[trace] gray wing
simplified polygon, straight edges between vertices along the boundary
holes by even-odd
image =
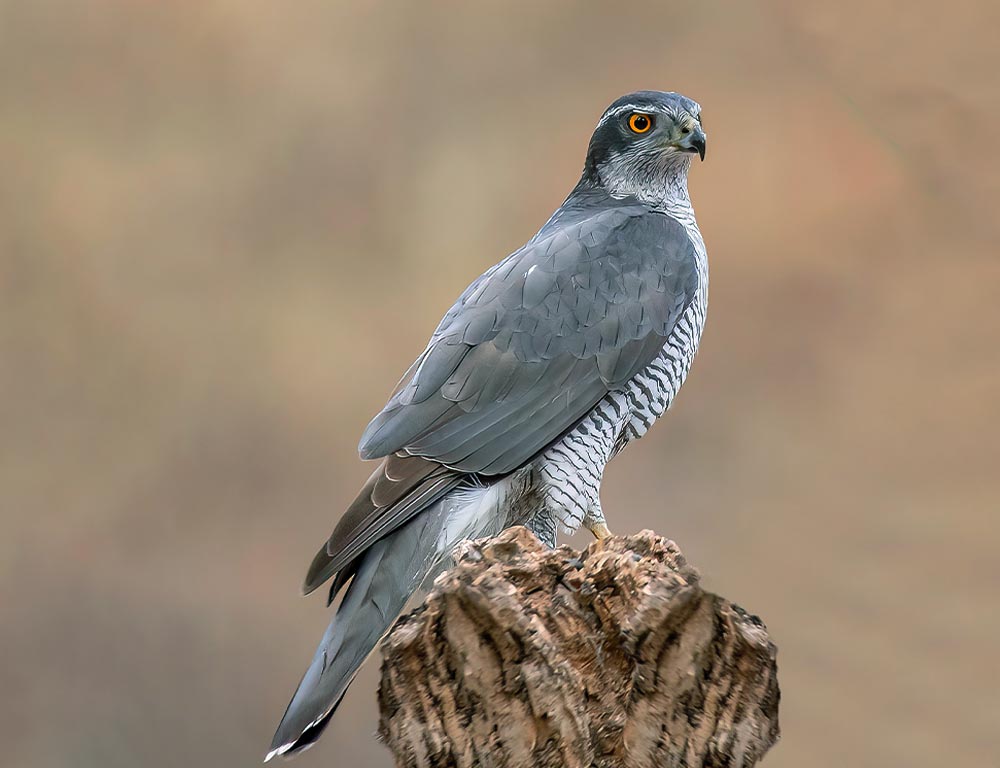
[[[303,585],[303,594],[309,594],[334,574],[339,574],[330,592],[330,603],[340,588],[353,574],[351,566],[358,556],[379,539],[401,526],[415,515],[462,482],[464,476],[437,463],[404,454],[393,454],[386,458],[375,471],[336,526],[330,538],[314,557]]]
[[[655,359],[697,289],[696,251],[683,226],[674,219],[639,206],[610,208],[549,228],[474,282],[447,314],[399,389],[363,433],[359,449],[363,458],[377,458],[400,452],[425,458],[461,472],[501,475],[520,467],[572,427],[609,392],[621,387]]]

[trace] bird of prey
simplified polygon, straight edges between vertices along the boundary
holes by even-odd
[[[510,525],[525,524],[552,547],[559,529],[572,532],[584,525],[599,539],[610,535],[598,493],[605,464],[630,442],[642,436],[671,403],[684,380],[697,350],[707,310],[708,270],[706,251],[689,197],[687,179],[694,154],[704,159],[706,142],[698,103],[675,92],[639,91],[616,100],[602,115],[591,138],[580,182],[534,237],[471,283],[445,315],[426,346],[360,439],[360,457],[381,462],[311,563],[303,589],[308,594],[332,577],[329,604],[343,591],[341,602],[274,736],[269,757],[299,752],[316,742],[360,666],[390,628],[414,590],[447,565],[449,553],[461,540],[495,535]]]

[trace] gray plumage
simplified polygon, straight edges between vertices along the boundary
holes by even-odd
[[[409,379],[365,431],[360,446],[362,458],[378,458],[402,450],[468,473],[503,475],[525,463],[595,406],[608,392],[621,387],[655,358],[697,287],[695,247],[678,221],[644,206],[606,199],[599,208],[590,197],[570,202],[577,209],[547,225],[529,243],[471,285],[445,317]]]
[[[465,537],[491,535],[514,523],[527,524],[552,545],[559,526],[573,531],[583,523],[600,536],[607,531],[598,495],[604,465],[631,440],[641,436],[671,403],[694,358],[707,306],[707,258],[686,189],[691,153],[705,154],[698,104],[675,93],[641,92],[620,98],[604,113],[591,141],[582,178],[572,193],[534,238],[472,283],[449,311],[381,413],[374,418],[360,439],[361,458],[383,460],[310,566],[304,589],[308,593],[333,576],[330,601],[346,587],[336,614],[277,731],[268,757],[299,751],[315,741],[356,672],[422,581],[443,567],[451,548]]]

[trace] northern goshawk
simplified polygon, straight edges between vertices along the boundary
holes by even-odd
[[[708,269],[706,252],[689,197],[687,179],[693,154],[706,154],[699,104],[677,93],[641,91],[619,98],[603,113],[590,141],[582,176],[562,205],[531,240],[474,281],[447,313],[383,410],[371,421],[360,441],[360,456],[381,462],[311,564],[303,589],[308,594],[333,576],[330,603],[343,590],[343,598],[275,734],[268,758],[305,749],[319,737],[355,674],[422,582],[443,568],[453,547],[463,539],[491,536],[512,525],[525,524],[552,546],[558,529],[573,531],[584,525],[599,538],[609,535],[598,493],[605,464],[663,414],[682,385],[697,350],[707,309]]]

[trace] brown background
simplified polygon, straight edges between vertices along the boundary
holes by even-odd
[[[321,600],[296,597],[306,563],[368,471],[355,457],[356,439],[453,298],[476,274],[530,237],[575,182],[592,125],[608,102],[634,88],[678,89],[702,102],[710,141],[707,162],[694,168],[692,191],[712,260],[712,307],[700,355],[675,411],[608,471],[604,502],[614,530],[653,528],[676,539],[714,588],[763,616],[779,645],[784,739],[765,762],[771,766],[997,766],[1000,762],[1000,570],[997,525],[1000,442],[1000,221],[1000,6],[994,0],[690,2],[472,4],[112,0],[0,2],[0,737],[6,766],[254,766],[328,619]],[[368,664],[322,742],[298,765],[390,765],[374,739],[376,663]]]

